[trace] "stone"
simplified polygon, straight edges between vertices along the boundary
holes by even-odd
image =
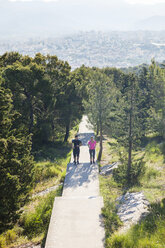
[[[136,224],[149,213],[148,207],[149,205],[149,203],[145,198],[144,194],[141,192],[137,192],[131,193],[127,192],[126,194],[121,196],[116,199],[116,200],[120,203],[116,205],[117,211],[117,213],[119,217],[123,223],[123,225],[120,229],[119,232],[121,232],[121,233],[126,231],[132,226],[130,225]]]
[[[100,175],[107,175],[112,174],[113,170],[116,168],[118,168],[118,165],[121,163],[119,162],[115,162],[109,165],[106,165],[100,168]]]
[[[39,197],[41,197],[55,190],[60,186],[64,184],[63,183],[59,183],[61,184],[56,185],[46,189],[47,190],[44,190],[40,192],[36,193],[32,195],[32,198]]]

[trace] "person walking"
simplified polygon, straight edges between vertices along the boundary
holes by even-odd
[[[81,140],[78,139],[78,135],[75,135],[75,139],[72,140],[73,155],[74,157],[74,164],[76,164],[76,158],[77,160],[77,164],[79,164],[79,157],[80,151],[80,147],[82,144]]]
[[[90,162],[92,165],[92,160],[93,158],[93,163],[95,163],[95,154],[96,140],[95,142],[93,135],[90,140],[88,142],[89,151],[90,157]]]

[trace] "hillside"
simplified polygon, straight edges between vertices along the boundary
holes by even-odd
[[[154,16],[150,17],[146,19],[140,21],[136,24],[136,28],[138,29],[145,30],[160,30],[160,31],[165,29],[164,26],[165,28],[165,16]]]
[[[135,66],[144,63],[150,63],[151,59],[155,58],[156,61],[161,62],[165,59],[165,31],[159,32],[148,31],[126,32],[120,32],[116,31],[112,32],[98,32],[93,31],[89,32],[81,32],[63,37],[55,38],[35,38],[20,40],[22,39],[12,40],[4,40],[0,39],[0,55],[7,51],[17,51],[23,54],[27,54],[33,56],[39,52],[43,54],[56,54],[61,60],[68,61],[73,70],[83,64],[90,67],[94,67],[93,66],[102,68],[107,66],[112,67],[124,67]]]
[[[81,153],[84,159],[79,161],[79,151],[74,159],[77,164],[71,162],[71,173],[76,172],[73,177],[78,185],[74,186],[79,193],[82,177],[78,170],[79,168],[84,176],[86,168],[90,172],[94,163],[89,155],[88,147],[82,145],[90,139],[85,137],[85,132],[91,136],[95,132],[97,159],[100,168],[100,191],[104,199],[104,207],[102,211],[106,234],[105,240],[106,248],[146,248],[146,243],[149,248],[164,248],[165,238],[164,234],[165,226],[165,184],[164,180],[165,170],[165,67],[152,60],[151,64],[145,67],[133,68],[133,73],[128,74],[123,70],[110,67],[101,69],[96,67],[91,68],[83,66],[72,71],[69,64],[61,60],[56,56],[37,54],[33,57],[23,55],[16,52],[6,52],[0,59],[0,145],[1,149],[0,170],[0,248],[32,248],[36,245],[44,246],[55,195],[61,197],[64,178],[66,174],[66,166],[70,160],[71,150],[71,142],[78,131],[78,126],[82,115],[87,115],[90,122],[93,126],[93,132],[82,127],[79,138],[82,142]],[[138,210],[142,214],[141,210],[136,204],[133,211],[124,207],[124,220],[121,215],[122,201],[127,200],[127,196],[134,195],[133,202],[139,194],[146,203],[145,209],[148,214],[141,222],[133,226],[127,234],[116,233],[121,228],[125,228],[126,215]],[[105,166],[110,166],[114,163],[118,165],[111,174],[101,174]],[[80,229],[69,221],[69,228],[79,230]],[[133,33],[128,38],[124,32],[121,40],[128,41]],[[85,180],[90,182],[92,178],[85,173]],[[92,223],[92,234],[87,231],[90,236],[96,240],[93,234],[93,220]],[[92,200],[95,195],[92,190],[90,195]],[[77,50],[81,44],[77,39]],[[81,167],[85,162],[85,170]],[[83,240],[87,233],[83,232]],[[156,45],[158,41],[153,39]]]

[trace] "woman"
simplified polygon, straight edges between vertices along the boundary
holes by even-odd
[[[92,165],[92,160],[93,158],[93,163],[95,163],[95,152],[96,142],[93,137],[93,135],[90,140],[89,142],[88,140],[88,144],[90,156],[90,162]]]

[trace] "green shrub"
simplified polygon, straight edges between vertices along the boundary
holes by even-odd
[[[0,237],[0,248],[5,248],[6,246],[6,240],[4,236],[2,234]]]
[[[165,142],[163,142],[162,144],[161,142],[160,148],[163,154],[165,155]]]
[[[65,170],[61,173],[61,177],[60,181],[61,183],[64,182],[66,174],[66,170]]]
[[[129,179],[128,176],[128,167],[126,163],[123,164],[118,167],[119,168],[114,169],[113,174],[114,180],[121,185],[126,186],[129,184],[129,186],[131,186],[139,184],[140,180],[140,179],[145,172],[145,165],[143,161],[141,160],[137,161],[132,163],[129,175]]]
[[[110,235],[119,228],[122,224],[122,223],[119,218],[116,212],[116,209],[115,204],[107,201],[106,203],[105,201],[104,208],[102,210],[102,214],[104,218],[104,223],[106,232],[106,236],[109,236]]]
[[[147,153],[152,154],[157,153],[155,154],[160,154],[161,152],[157,143],[155,142],[157,141],[152,141],[154,142],[149,143],[146,147],[145,149]]]
[[[164,198],[161,202],[157,203],[151,204],[150,209],[150,214],[138,224],[134,226],[125,234],[116,234],[109,237],[106,241],[106,247],[109,248],[118,248],[116,247],[125,248],[164,248],[165,246],[165,200]]]
[[[107,243],[106,248],[163,248],[163,246],[159,244],[156,240],[151,237],[150,238],[148,237],[137,240],[133,240],[135,239],[132,237],[130,237],[129,233],[127,234],[118,234],[114,235],[110,238],[107,241]]]
[[[57,177],[60,173],[59,169],[54,167],[55,166],[51,166],[46,169],[44,175],[45,173],[45,178],[48,179],[46,178]]]
[[[163,149],[164,151],[163,143],[159,144],[155,143],[157,142],[151,142],[153,143],[149,143],[146,147],[145,152],[145,156],[147,160],[150,160],[150,162],[155,163],[159,161],[164,152]]]
[[[148,238],[149,237],[145,238],[144,238],[140,240],[139,240],[138,244],[138,248],[142,247],[143,248],[161,248],[162,247],[163,248],[161,244],[161,246],[156,242],[154,242],[156,241],[152,239],[152,236],[149,240]]]
[[[13,229],[7,231],[1,234],[0,239],[0,248],[4,248],[10,245],[16,241],[18,237],[20,237],[23,233],[23,228],[19,227],[21,226],[15,225]]]
[[[106,246],[106,248],[134,248],[135,246],[133,244],[132,240],[131,240],[126,236],[128,235],[120,234],[122,235],[116,234],[114,234],[111,238],[107,239]]]
[[[35,182],[39,182],[52,177],[58,177],[60,174],[62,170],[61,169],[56,163],[48,162],[39,162],[41,163],[37,163],[35,167],[34,174],[34,180]]]
[[[23,229],[23,228],[17,225],[15,225],[13,229],[19,238],[21,235],[22,235],[24,230]]]
[[[34,158],[35,156],[35,161],[47,161],[47,160],[51,161],[56,162],[60,159],[62,159],[66,158],[67,154],[70,152],[71,148],[68,144],[65,144],[61,142],[57,142],[52,144],[48,144],[44,146],[43,146],[36,150],[35,151]]]
[[[17,236],[16,232],[12,229],[13,230],[8,230],[6,233],[5,238],[6,236],[6,244],[9,245],[15,241],[17,237]]]
[[[153,168],[147,168],[146,170],[145,177],[147,181],[148,181],[153,178],[156,179],[156,177],[160,175],[160,172],[157,170]]]
[[[38,235],[47,231],[51,215],[53,205],[55,196],[57,196],[61,195],[62,190],[62,186],[61,186],[54,192],[52,192],[48,194],[48,196],[41,200],[37,206],[36,206],[34,211],[32,212],[27,212],[23,215],[21,220],[21,224],[24,229],[24,234],[28,236],[28,238],[36,237]]]

